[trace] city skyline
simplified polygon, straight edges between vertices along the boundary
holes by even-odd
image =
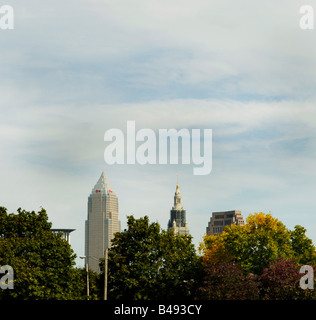
[[[100,172],[104,171],[120,201],[121,230],[126,229],[126,216],[133,214],[137,219],[146,215],[166,230],[170,216],[177,173],[185,203],[188,224],[195,246],[201,241],[212,212],[241,210],[245,221],[250,212],[269,212],[291,229],[297,224],[307,228],[307,236],[316,243],[315,195],[316,183],[315,157],[316,153],[316,56],[316,31],[300,29],[300,8],[304,1],[267,1],[259,3],[248,0],[238,3],[232,0],[196,1],[116,1],[56,0],[52,6],[33,0],[24,3],[19,0],[11,0],[10,4],[14,10],[14,30],[0,30],[0,64],[1,76],[0,95],[0,201],[11,213],[20,208],[37,211],[42,207],[46,209],[54,229],[65,228],[77,229],[71,235],[71,245],[78,257],[84,255],[84,224],[87,214],[87,198]],[[146,128],[156,134],[162,129],[212,130],[212,170],[210,174],[199,176],[193,174],[194,164],[107,164],[103,158],[107,144],[104,140],[105,132],[115,127],[126,134],[126,121],[135,121],[135,133]],[[77,264],[82,267],[85,263],[77,257]],[[312,0],[308,3],[316,9],[316,0]]]

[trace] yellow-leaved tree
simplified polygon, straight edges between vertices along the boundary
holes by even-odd
[[[248,274],[251,273],[260,275],[265,268],[277,261],[277,258],[289,259],[293,259],[298,263],[302,262],[306,263],[315,264],[316,260],[315,248],[311,241],[306,236],[304,227],[296,226],[294,231],[288,230],[283,223],[271,215],[260,212],[249,215],[246,220],[246,224],[242,226],[238,225],[227,226],[222,234],[218,235],[205,236],[204,241],[200,246],[200,250],[203,254],[203,260],[206,265],[214,265],[232,261],[238,264],[243,271]],[[302,252],[298,252],[298,248],[303,247],[296,244],[299,243],[305,243],[305,255],[306,259],[302,261]]]

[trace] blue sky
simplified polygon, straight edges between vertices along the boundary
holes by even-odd
[[[299,9],[305,2],[301,1],[205,0],[190,1],[186,0],[139,0],[135,1],[121,0],[31,1],[11,0],[15,13],[15,30],[0,30],[0,165],[0,203],[14,213],[18,207],[38,211],[41,206],[45,208],[55,228],[75,228],[71,241],[72,246],[78,256],[84,254],[84,223],[87,213],[87,198],[103,170],[119,198],[120,218],[124,229],[127,215],[134,214],[137,218],[146,215],[166,229],[175,190],[177,172],[190,230],[196,245],[201,241],[212,211],[241,210],[244,217],[253,212],[270,212],[292,230],[297,223],[307,228],[307,234],[316,243],[315,199],[316,113],[315,101],[316,69],[316,31],[299,29]],[[111,128],[125,129],[127,120],[135,120],[137,129],[150,128],[156,131],[163,128],[208,128],[213,130],[213,170],[209,176],[193,176],[191,165],[106,165],[103,156],[106,145],[103,139],[105,131]],[[316,1],[312,0],[308,3],[316,8]]]

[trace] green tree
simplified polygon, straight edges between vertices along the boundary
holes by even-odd
[[[298,225],[296,226],[295,226],[293,231],[290,231],[291,245],[292,249],[294,252],[294,258],[297,264],[300,265],[304,265],[306,264],[311,265],[315,265],[316,263],[316,251],[311,239],[309,239],[306,235],[306,229],[303,227]]]
[[[108,268],[109,272],[108,279],[108,299],[127,299],[131,300],[146,299],[180,299],[192,297],[198,285],[198,280],[201,269],[200,259],[197,257],[191,236],[184,236],[177,234],[167,232],[160,229],[159,223],[149,223],[148,217],[137,219],[129,215],[127,224],[128,228],[122,232],[116,234],[109,251]],[[103,262],[100,268],[104,271]],[[101,279],[104,280],[104,273]]]
[[[79,269],[74,269],[75,259],[75,255],[69,244],[59,236],[51,232],[51,224],[45,210],[43,209],[37,213],[18,209],[18,214],[8,214],[6,208],[0,206],[0,265],[11,265],[14,271],[14,290],[0,290],[0,299],[35,299],[39,300],[58,299],[83,299],[85,284],[84,280]]]
[[[235,257],[236,261],[247,273],[251,272],[258,275],[262,273],[263,269],[267,267],[271,262],[275,262],[278,257],[291,258],[293,254],[290,242],[290,234],[283,223],[270,214],[256,213],[247,217],[247,223],[244,227],[234,226],[231,228],[227,228],[227,235],[226,246],[228,250]]]

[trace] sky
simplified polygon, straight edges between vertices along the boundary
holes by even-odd
[[[190,0],[98,0],[38,1],[6,0],[14,8],[14,30],[0,30],[0,205],[15,213],[19,207],[30,211],[45,208],[54,228],[76,229],[71,236],[71,245],[77,255],[76,264],[82,267],[83,261],[78,257],[84,255],[84,223],[87,217],[87,199],[103,170],[119,199],[119,214],[123,231],[126,226],[127,216],[132,214],[137,218],[148,215],[151,222],[157,222],[166,230],[178,178],[189,229],[196,247],[201,242],[212,213],[216,211],[241,210],[244,218],[255,212],[270,213],[292,230],[296,224],[307,228],[307,234],[316,244],[316,162],[316,30],[302,30],[299,26],[301,5],[308,4],[316,9],[316,0],[265,0]],[[212,172],[208,175],[193,175],[193,165],[132,164],[108,165],[104,159],[105,143],[104,134],[108,129],[117,128],[125,132],[127,121],[135,121],[136,130],[148,128],[156,132],[160,129],[212,129]]]

